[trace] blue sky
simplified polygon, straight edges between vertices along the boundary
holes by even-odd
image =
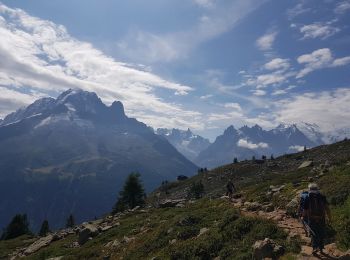
[[[350,0],[292,0],[288,1],[272,0],[184,0],[180,1],[152,0],[148,1],[82,0],[67,1],[59,0],[37,0],[33,1],[13,0],[0,0],[0,95],[0,118],[40,97],[49,95],[54,97],[67,88],[77,87],[96,92],[108,104],[117,99],[124,103],[128,114],[154,127],[166,127],[191,128],[195,132],[212,139],[232,124],[236,126],[259,124],[267,129],[282,122],[289,123],[309,122],[318,124],[323,132],[331,131],[336,128],[349,127],[350,117]]]

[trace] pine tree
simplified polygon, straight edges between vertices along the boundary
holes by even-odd
[[[70,214],[66,221],[66,228],[73,228],[75,226],[75,222],[74,217],[72,214]]]
[[[39,232],[39,236],[46,236],[48,232],[49,233],[50,232],[48,220],[44,220],[42,224]]]
[[[145,202],[144,200],[145,196],[145,192],[142,184],[139,178],[140,178],[140,174],[136,173],[131,173],[127,178],[124,185],[123,190],[119,193],[119,197],[113,209],[113,213],[119,212],[123,211],[127,209],[131,209],[137,206],[142,206]]]
[[[236,156],[233,161],[234,164],[238,163],[238,160]]]
[[[6,240],[18,237],[25,234],[31,234],[31,232],[29,228],[29,223],[26,214],[16,214],[11,221],[5,229],[1,237],[1,239]]]
[[[274,160],[274,158],[273,154],[271,154],[270,159],[273,160]]]

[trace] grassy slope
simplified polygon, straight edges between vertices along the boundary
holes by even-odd
[[[288,252],[299,252],[299,244],[297,240],[286,242],[287,234],[280,230],[270,221],[240,216],[238,212],[230,204],[223,200],[216,200],[202,199],[183,208],[152,209],[148,212],[136,213],[123,217],[120,221],[121,225],[108,231],[88,242],[81,248],[72,249],[66,247],[77,238],[72,235],[68,239],[52,243],[51,245],[28,258],[36,260],[65,255],[65,259],[100,259],[107,255],[114,259],[150,259],[154,257],[161,259],[211,259],[219,255],[224,259],[231,259],[234,254],[236,259],[251,259],[252,246],[256,240],[268,237],[275,239],[278,243],[286,246]],[[104,246],[109,242],[116,240],[121,244],[113,248]],[[122,243],[124,236],[136,239],[128,243]],[[209,231],[198,237],[201,228],[208,228]],[[168,241],[177,240],[172,244]]]
[[[204,184],[205,198],[183,208],[153,209],[143,213],[131,213],[120,220],[121,225],[108,231],[88,242],[82,248],[69,248],[70,243],[77,240],[76,236],[70,236],[65,240],[54,242],[48,247],[31,256],[29,259],[44,259],[50,257],[65,255],[65,259],[91,259],[111,255],[113,259],[143,259],[157,256],[161,259],[209,259],[219,255],[223,258],[232,259],[232,254],[237,259],[250,259],[252,245],[256,240],[270,237],[285,245],[288,252],[297,252],[299,247],[297,241],[286,242],[286,235],[272,223],[264,220],[253,219],[240,216],[227,202],[219,199],[209,199],[223,196],[227,179],[233,179],[241,193],[245,196],[247,200],[264,202],[269,200],[266,195],[270,185],[286,185],[279,195],[274,197],[272,201],[275,206],[283,208],[295,195],[297,190],[306,188],[309,177],[313,177],[319,184],[322,190],[327,196],[331,204],[333,215],[332,230],[333,237],[343,249],[350,248],[350,163],[350,141],[344,141],[333,145],[316,148],[305,152],[284,156],[260,165],[249,161],[223,166],[209,172],[199,174],[192,178],[182,182],[172,183],[157,190],[149,196],[149,202],[155,204],[160,200],[167,198],[180,198],[186,196],[191,183],[200,181]],[[315,167],[328,160],[331,165],[329,172],[316,180],[317,172],[312,173],[311,168],[297,169],[303,161],[314,159]],[[9,241],[0,241],[0,252],[3,247],[7,249],[19,247],[24,240],[16,239]],[[114,248],[106,247],[107,242],[118,240],[119,245]],[[200,228],[210,228],[208,232],[197,238]],[[128,243],[123,242],[124,236],[136,238]],[[292,183],[297,181],[301,183],[296,188]],[[174,245],[168,242],[176,238]]]
[[[337,241],[339,246],[344,249],[350,248],[350,147],[350,141],[343,141],[330,145],[317,147],[304,152],[282,156],[273,160],[268,160],[263,164],[259,164],[249,161],[226,165],[205,173],[201,173],[194,177],[183,182],[171,183],[167,186],[162,186],[152,194],[149,199],[151,203],[156,204],[159,200],[179,198],[187,195],[189,188],[192,183],[201,181],[203,183],[206,197],[221,197],[225,192],[225,186],[228,180],[232,179],[238,189],[248,201],[257,201],[263,203],[272,202],[276,208],[284,208],[301,190],[306,189],[311,178],[319,184],[322,192],[326,195],[331,207],[333,218],[330,229],[331,240]],[[315,169],[326,162],[330,164],[329,171],[322,176],[318,176],[321,170],[312,171],[312,167],[297,169],[306,160],[313,160]],[[271,197],[267,196],[270,185],[278,187],[285,184],[285,188],[276,196]]]

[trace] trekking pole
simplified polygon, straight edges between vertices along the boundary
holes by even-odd
[[[302,219],[303,224],[310,233],[314,236],[316,236],[315,232],[311,229],[309,225],[303,220]]]

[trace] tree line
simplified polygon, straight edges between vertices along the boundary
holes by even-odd
[[[131,173],[127,178],[123,187],[112,210],[113,214],[124,211],[128,209],[132,209],[138,206],[142,206],[145,204],[145,200],[146,196],[143,185],[140,179],[140,173]],[[3,230],[0,240],[7,240],[15,238],[24,235],[35,235],[30,229],[30,224],[28,218],[26,214],[16,214],[12,219],[8,225]],[[38,233],[39,236],[45,236],[51,232],[48,220],[44,220]],[[65,227],[68,228],[73,228],[75,225],[75,220],[73,214],[71,214],[67,217]]]

